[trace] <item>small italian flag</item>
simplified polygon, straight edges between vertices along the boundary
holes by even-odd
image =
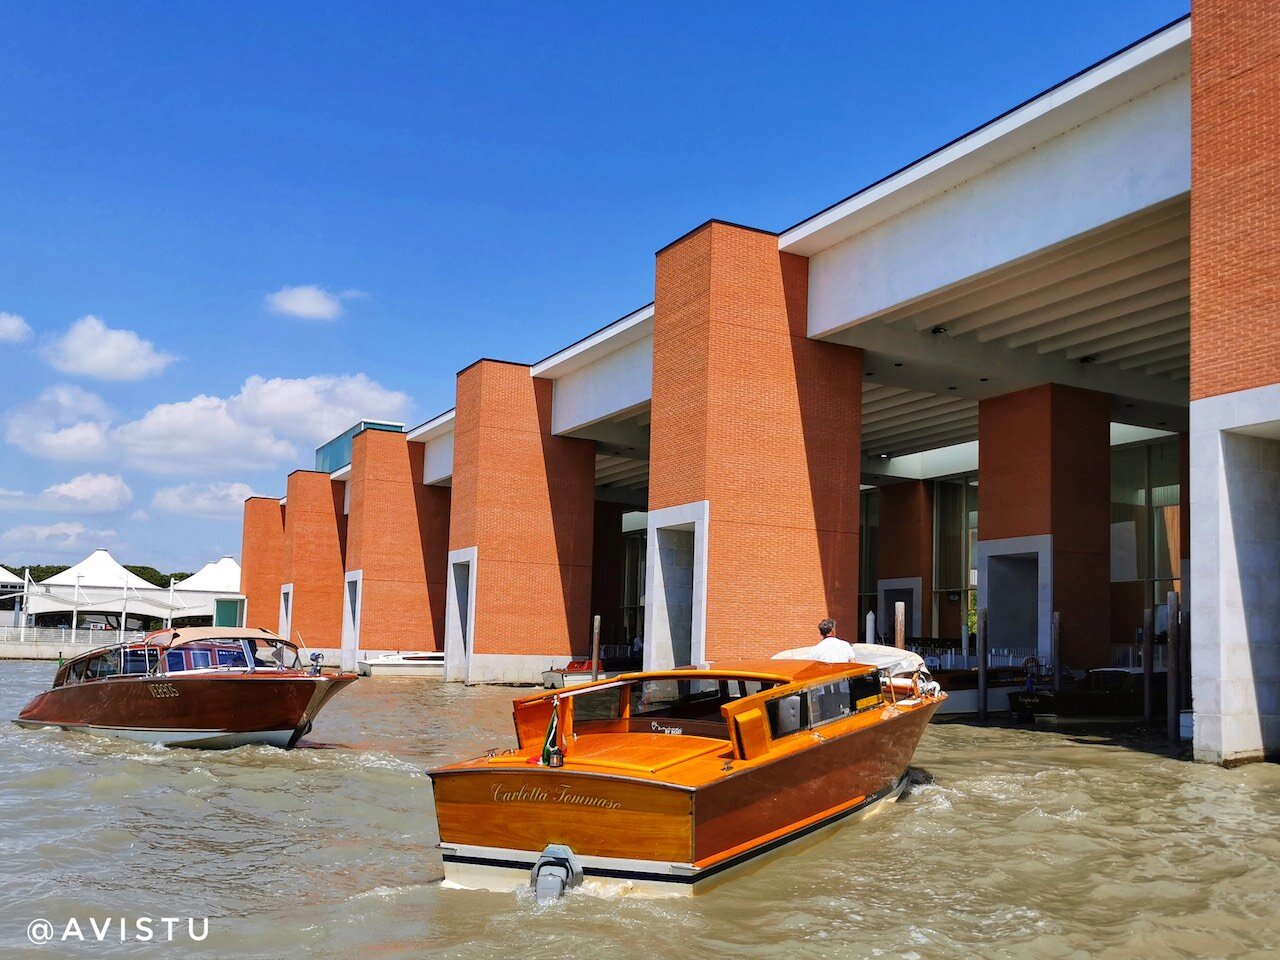
[[[559,725],[559,697],[557,694],[553,699],[553,709],[544,740],[541,756],[541,765],[549,765],[551,751],[557,745]]]

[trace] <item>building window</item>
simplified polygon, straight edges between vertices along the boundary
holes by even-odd
[[[855,631],[843,630],[851,638],[863,639],[867,614],[876,613],[879,618],[877,609],[879,500],[878,490],[863,491],[860,498],[859,581],[858,612],[859,620]],[[877,633],[884,632],[877,621]]]
[[[1154,610],[1154,633],[1158,639],[1167,632],[1167,596],[1170,591],[1181,593],[1184,534],[1182,527],[1179,439],[1172,438],[1151,443],[1116,448],[1111,453],[1110,576],[1112,583],[1112,619],[1116,632],[1112,643],[1133,644],[1147,608]]]
[[[633,649],[639,646],[635,641],[643,635],[647,552],[647,530],[643,529],[624,534],[623,582],[621,616],[624,643]]]
[[[976,472],[951,479],[934,481],[934,529],[933,620],[936,638],[958,641],[965,634],[972,636],[977,630],[977,573],[976,564],[978,525],[978,481]]]

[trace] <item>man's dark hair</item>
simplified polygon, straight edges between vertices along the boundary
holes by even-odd
[[[820,622],[818,626],[818,630],[823,637],[828,637],[835,631],[836,623],[833,619],[828,618]]]

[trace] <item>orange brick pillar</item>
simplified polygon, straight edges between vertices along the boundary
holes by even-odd
[[[241,591],[246,597],[245,626],[262,628],[275,631],[279,626],[280,591],[283,580],[284,556],[284,508],[278,498],[252,497],[245,501],[243,525],[241,563]]]
[[[347,533],[346,576],[343,616],[344,639],[355,649],[371,651],[443,650],[450,488],[422,485],[424,445],[409,442],[405,433],[371,429],[357,434],[353,440]]]
[[[933,506],[932,485],[924,481],[912,481],[879,487],[879,518],[880,532],[877,561],[878,631],[891,643],[894,627],[894,600],[901,600],[905,605],[908,636],[927,637],[933,635],[932,613],[933,533]]]
[[[758,657],[818,640],[817,622],[830,614],[848,636],[856,635],[862,355],[857,349],[807,338],[808,259],[779,252],[777,235],[712,221],[658,252],[656,268],[645,663],[650,667],[737,657]]]
[[[1273,493],[1280,485],[1280,268],[1280,5],[1270,0],[1195,0],[1192,9],[1191,129],[1190,492],[1190,591],[1185,596],[1191,619],[1192,694],[1195,757],[1200,760],[1231,765],[1280,756],[1280,595],[1276,585],[1280,556],[1280,507]]]
[[[450,526],[445,650],[447,678],[469,682],[534,680],[545,670],[588,652],[591,596],[595,442],[551,435],[552,382],[532,377],[528,366],[483,359],[458,374]]]
[[[327,473],[299,470],[290,474],[287,481],[287,501],[284,520],[283,582],[289,590],[287,622],[279,625],[288,630],[291,639],[314,649],[337,649],[341,647],[346,519],[343,513],[344,490],[341,482],[332,481]]]
[[[1061,616],[1062,662],[1076,669],[1110,664],[1110,495],[1109,396],[1053,383],[979,402],[979,539],[977,553],[979,606],[988,610],[988,635],[991,648],[1035,649],[1043,660],[1050,656],[1052,615],[1056,610]]]

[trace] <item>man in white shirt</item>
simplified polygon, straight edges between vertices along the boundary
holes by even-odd
[[[817,627],[823,639],[813,648],[813,659],[821,662],[836,663],[854,662],[854,653],[852,645],[834,635],[836,625],[834,620],[828,618],[823,620]]]

